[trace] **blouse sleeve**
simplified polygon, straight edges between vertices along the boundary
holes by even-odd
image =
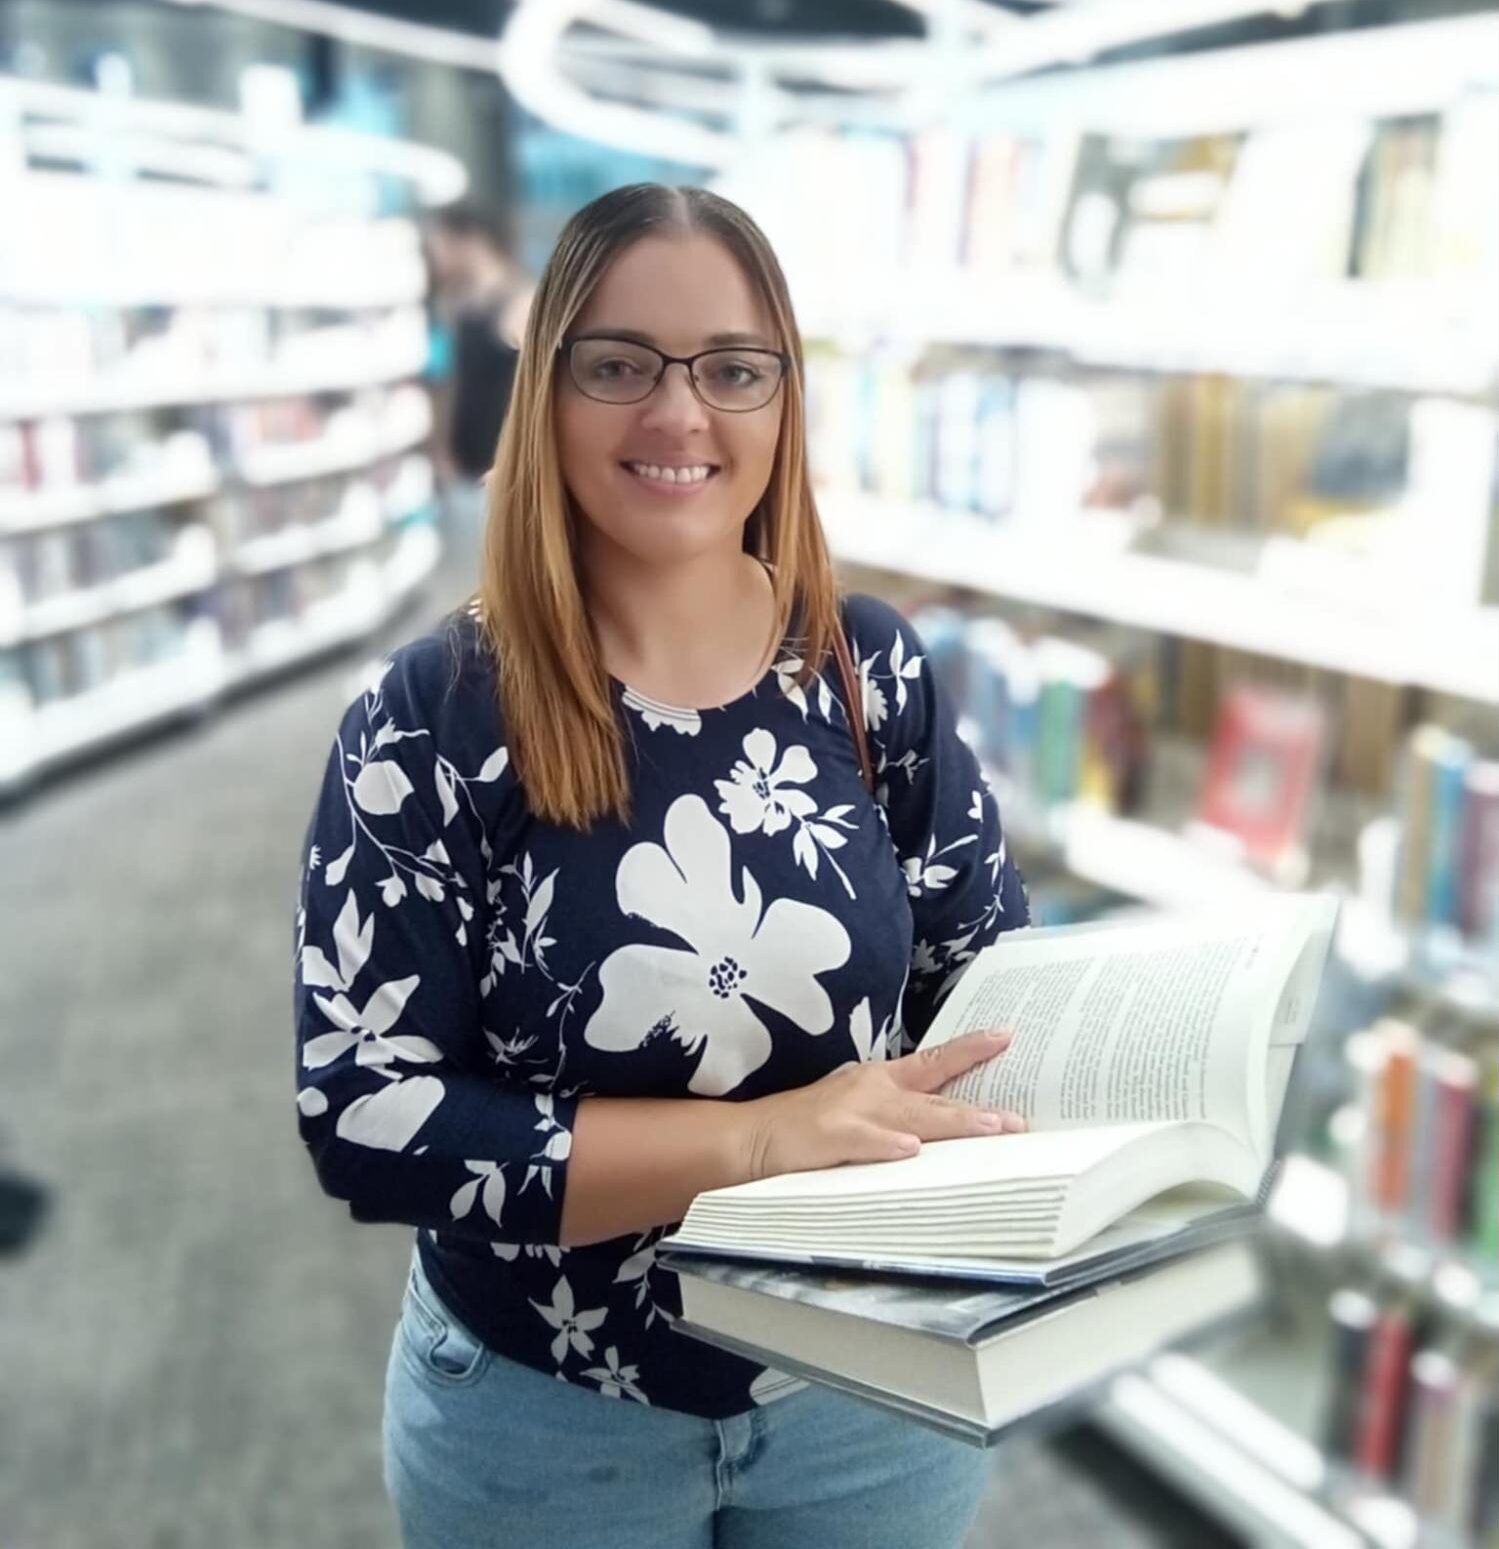
[[[557,1242],[576,1101],[507,1085],[488,1054],[481,1018],[488,843],[484,816],[512,780],[495,707],[456,691],[450,646],[436,637],[404,648],[386,665],[379,683],[346,711],[329,757],[307,838],[296,932],[295,1016],[299,1126],[323,1188],[362,1221],[399,1221],[492,1241]]]
[[[869,598],[850,599],[849,615],[877,778],[877,792],[905,878],[913,919],[913,950],[903,1004],[904,1050],[918,1046],[944,997],[975,955],[1005,931],[1029,924],[1029,904],[1022,877],[1009,854],[997,802],[970,747],[959,737],[951,704],[930,670],[919,636],[895,609]]]

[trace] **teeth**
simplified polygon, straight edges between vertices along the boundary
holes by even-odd
[[[691,484],[703,482],[708,478],[712,470],[707,464],[680,468],[672,468],[635,462],[628,465],[637,474],[662,481],[683,484]]]

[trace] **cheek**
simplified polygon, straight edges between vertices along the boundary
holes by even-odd
[[[597,481],[602,477],[598,448],[602,445],[601,428],[592,423],[593,418],[586,403],[581,404],[567,396],[560,396],[555,405],[555,428],[558,457],[564,484],[573,489]]]
[[[767,415],[763,423],[751,424],[738,428],[733,448],[733,455],[741,476],[762,485],[768,480],[773,465],[780,433],[780,417]]]

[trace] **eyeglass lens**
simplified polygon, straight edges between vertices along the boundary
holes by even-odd
[[[638,402],[650,394],[662,370],[662,357],[650,347],[619,340],[597,339],[574,341],[570,354],[570,368],[578,390],[598,401],[619,404]],[[782,368],[778,355],[757,349],[725,349],[700,354],[692,366],[693,382],[701,398],[710,405],[730,411],[757,409],[771,400],[781,380]]]

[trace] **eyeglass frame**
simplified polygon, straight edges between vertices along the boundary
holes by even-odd
[[[671,364],[685,365],[690,389],[704,407],[714,412],[737,413],[757,412],[772,403],[782,388],[794,362],[790,353],[768,349],[758,345],[718,345],[686,357],[671,355],[640,339],[623,336],[591,334],[565,337],[558,344],[556,353],[566,359],[569,379],[577,390],[590,401],[614,407],[630,407],[646,401],[659,388]],[[639,398],[619,401],[596,398],[581,386],[572,370],[571,353],[575,345],[583,342],[600,342],[626,344],[655,353],[662,362],[660,369],[649,387]],[[780,364],[781,374],[772,393],[760,404],[744,409],[727,408],[709,401],[698,388],[693,368],[696,361],[709,355],[734,352],[762,354],[775,358]]]

